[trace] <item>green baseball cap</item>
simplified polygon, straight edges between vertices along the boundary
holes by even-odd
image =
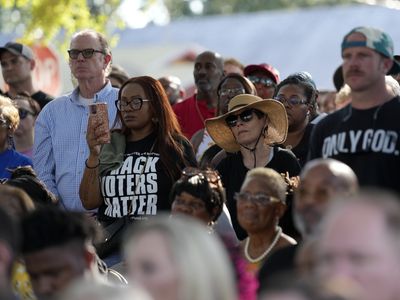
[[[366,47],[371,49],[383,55],[384,56],[393,60],[393,65],[387,74],[395,74],[400,72],[400,66],[398,62],[394,58],[394,50],[393,41],[391,37],[386,33],[376,28],[370,27],[357,27],[352,29],[349,33],[345,35],[342,42],[341,47],[342,53],[346,48],[359,47]],[[366,37],[365,41],[347,41],[348,36],[353,33],[361,33]]]

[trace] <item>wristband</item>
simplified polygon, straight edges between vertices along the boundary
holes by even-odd
[[[100,160],[98,160],[98,164],[92,167],[91,168],[88,164],[88,159],[85,160],[85,165],[87,169],[96,169],[100,164]]]

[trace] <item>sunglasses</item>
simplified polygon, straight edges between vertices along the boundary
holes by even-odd
[[[250,109],[246,110],[237,115],[230,115],[224,119],[228,127],[232,127],[231,128],[236,126],[239,118],[243,122],[248,122],[252,120],[254,116],[254,111],[253,109]]]
[[[87,59],[92,57],[93,56],[95,52],[105,54],[104,51],[97,50],[90,48],[81,50],[75,49],[71,49],[67,51],[69,55],[70,59],[77,59],[80,53],[81,54],[82,52],[82,56]]]
[[[255,76],[248,76],[247,78],[254,84],[261,84],[267,87],[275,87],[275,83],[272,79],[268,78],[261,77]]]
[[[18,109],[20,119],[22,120],[24,119],[29,115],[35,116],[36,115],[32,112],[24,109],[19,108],[21,109]]]

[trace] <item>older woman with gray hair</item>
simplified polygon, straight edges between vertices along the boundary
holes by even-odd
[[[237,211],[237,216],[239,223],[249,236],[241,242],[241,246],[244,256],[249,263],[249,269],[256,273],[271,253],[276,250],[284,247],[296,244],[294,239],[283,233],[282,229],[279,225],[280,218],[282,217],[286,209],[286,195],[287,185],[281,175],[272,169],[268,168],[255,168],[248,172],[240,191],[234,197],[236,201]]]

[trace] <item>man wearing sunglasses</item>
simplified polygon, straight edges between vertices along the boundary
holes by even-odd
[[[0,47],[0,61],[3,77],[9,88],[9,89],[5,95],[13,99],[19,94],[24,93],[28,93],[32,99],[38,102],[41,108],[55,98],[34,88],[33,79],[33,71],[35,67],[35,61],[32,49],[25,45],[14,42],[8,42],[2,47]]]
[[[263,62],[262,64],[255,64],[246,66],[244,70],[244,75],[255,85],[257,92],[258,96],[263,99],[272,99],[275,92],[276,86],[279,83],[280,79],[279,71],[272,66]]]
[[[89,115],[89,105],[96,103],[107,103],[109,124],[110,128],[116,116],[116,108],[114,103],[118,96],[118,89],[114,88],[106,77],[111,64],[111,53],[104,35],[92,30],[85,30],[75,34],[72,38],[68,52],[71,72],[78,82],[78,86],[69,94],[62,96],[51,102],[42,110],[37,119],[35,127],[34,160],[34,167],[39,177],[59,199],[62,206],[69,210],[84,211],[78,193],[81,180],[85,166],[85,159],[90,155],[86,140],[86,133]]]

